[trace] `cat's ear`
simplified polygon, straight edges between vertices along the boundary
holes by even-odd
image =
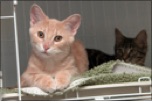
[[[135,39],[135,42],[140,45],[144,45],[142,44],[147,45],[147,35],[146,30],[141,30],[138,34]]]
[[[81,23],[81,16],[78,14],[74,14],[68,17],[68,18],[63,21],[66,28],[67,29],[71,31],[74,36],[77,32],[77,28],[78,29]]]
[[[32,26],[36,23],[42,20],[44,20],[48,18],[44,13],[42,10],[38,5],[34,4],[33,4],[30,10],[30,25]]]
[[[124,38],[123,34],[118,30],[120,29],[115,28],[115,32],[116,44],[118,44],[122,42],[123,42]]]

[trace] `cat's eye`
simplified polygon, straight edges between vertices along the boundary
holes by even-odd
[[[43,38],[44,38],[44,33],[42,31],[38,31],[37,33],[38,37]]]
[[[63,37],[59,35],[57,35],[56,37],[55,35],[54,41],[56,42],[60,42],[61,41]]]

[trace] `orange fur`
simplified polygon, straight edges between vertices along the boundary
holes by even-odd
[[[24,86],[36,86],[47,92],[53,93],[56,90],[61,90],[65,88],[70,84],[72,77],[76,76],[84,72],[88,69],[88,61],[85,49],[84,48],[80,41],[76,40],[75,39],[74,37],[80,25],[80,20],[81,18],[79,14],[75,14],[62,21],[60,21],[53,19],[49,19],[43,12],[39,6],[35,5],[33,5],[31,9],[30,16],[30,31],[29,29],[32,48],[32,52],[30,57],[26,71],[22,74],[21,79],[21,85]],[[56,35],[58,35],[62,36],[62,37],[61,41],[57,42],[55,40]],[[45,37],[39,37],[38,34],[39,31],[42,31],[44,35],[43,36]]]

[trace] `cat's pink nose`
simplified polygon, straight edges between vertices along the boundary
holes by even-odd
[[[43,45],[44,50],[47,51],[49,48],[49,44],[47,43]]]

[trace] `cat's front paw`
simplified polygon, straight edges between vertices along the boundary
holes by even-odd
[[[70,78],[64,76],[60,76],[56,78],[55,77],[56,86],[56,90],[60,90],[60,91],[68,87],[70,83]]]
[[[60,90],[60,91],[66,88],[67,86],[68,88],[69,82],[62,80],[56,80],[56,90]]]
[[[50,77],[48,78],[44,78],[41,83],[42,83],[41,88],[42,90],[48,93],[52,93],[56,91],[56,84],[54,79]]]

